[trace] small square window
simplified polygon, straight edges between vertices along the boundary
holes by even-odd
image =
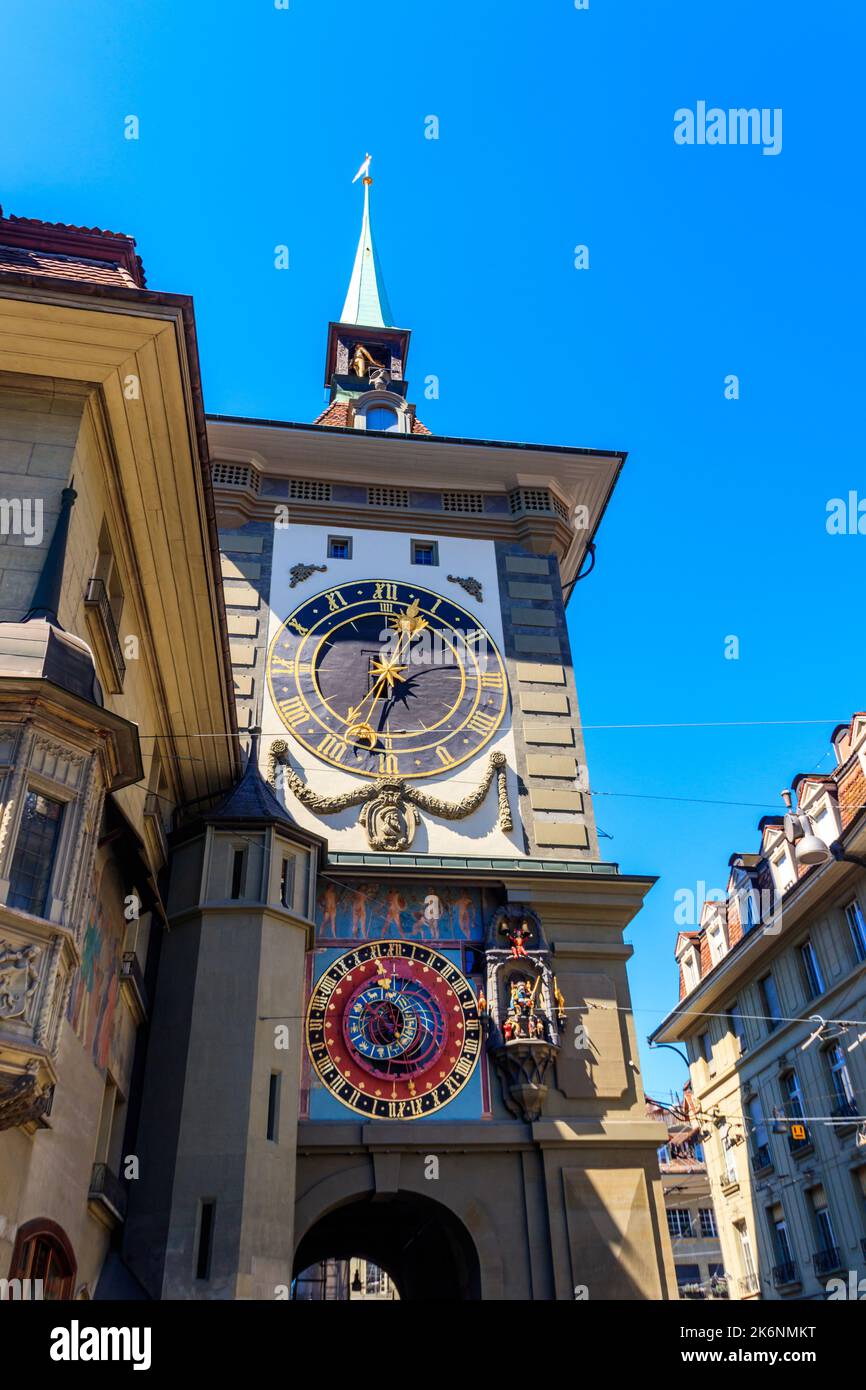
[[[439,562],[438,553],[438,544],[434,541],[413,540],[411,544],[411,559],[413,564],[433,566],[437,566]]]
[[[330,536],[328,539],[328,558],[333,559],[341,559],[350,560],[352,557],[352,538],[343,536]]]

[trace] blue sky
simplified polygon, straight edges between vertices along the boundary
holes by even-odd
[[[862,443],[864,342],[861,62],[866,21],[860,7],[843,0],[730,0],[725,5],[599,0],[576,12],[572,0],[414,0],[390,23],[381,8],[337,0],[213,3],[6,0],[0,196],[5,212],[127,231],[137,238],[151,287],[194,294],[207,410],[305,420],[321,410],[326,325],[341,309],[357,238],[361,198],[349,182],[366,149],[374,152],[374,224],[396,319],[414,330],[408,371],[421,416],[435,432],[629,450],[629,459],[600,533],[597,571],[577,589],[569,611],[579,689],[586,725],[813,720],[772,727],[588,730],[589,762],[606,858],[661,878],[629,936],[637,948],[630,975],[641,1040],[674,1000],[674,892],[700,881],[723,887],[729,853],[757,848],[757,822],[798,770],[829,767],[829,730],[866,701],[861,595],[866,536],[826,534],[827,501],[866,488]],[[675,145],[674,112],[703,100],[710,106],[782,108],[783,148],[773,157],[754,147]],[[673,1053],[642,1053],[648,1090],[681,1085],[683,1069]],[[441,377],[440,400],[424,402],[420,386],[428,372]],[[573,269],[575,245],[590,247],[590,270]],[[275,245],[289,245],[290,270],[274,270]],[[124,117],[139,116],[140,140],[124,140]],[[724,399],[724,378],[740,377],[740,400]],[[739,637],[739,660],[724,660],[725,637]],[[429,114],[440,119],[439,141],[423,138]]]

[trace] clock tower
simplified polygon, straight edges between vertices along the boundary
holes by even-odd
[[[327,328],[325,409],[311,425],[211,416],[209,433],[239,725],[255,732],[244,794],[204,824],[201,853],[226,866],[204,912],[178,888],[177,978],[188,970],[186,1077],[208,1078],[216,1093],[210,1108],[189,1080],[175,1099],[177,1125],[197,1158],[175,1167],[168,1246],[185,1254],[146,1275],[161,1297],[300,1297],[323,1261],[362,1256],[386,1270],[403,1299],[666,1299],[674,1287],[656,1153],[665,1131],[647,1119],[625,966],[633,948],[622,940],[653,881],[600,858],[565,608],[591,601],[596,536],[625,458],[622,452],[477,440],[432,432],[418,419],[408,373],[410,331],[395,324],[373,240],[370,175],[365,174],[361,231],[342,315]],[[250,1017],[216,1026],[233,1001]],[[244,806],[256,806],[259,821],[244,829]]]

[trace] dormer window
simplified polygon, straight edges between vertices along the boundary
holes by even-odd
[[[815,836],[829,846],[838,838],[841,832],[841,827],[836,811],[829,799],[825,798],[823,802],[815,812],[810,814],[811,825]]]
[[[384,388],[370,390],[358,396],[351,405],[349,418],[354,428],[364,430],[395,433],[411,433],[411,414],[401,396]]]
[[[683,971],[686,993],[690,993],[695,987],[699,981],[699,975],[696,958],[694,951],[690,950],[683,958]]]
[[[399,418],[396,410],[388,406],[377,405],[369,407],[365,414],[366,428],[370,430],[396,432],[400,430]]]
[[[796,881],[796,875],[788,853],[784,849],[778,854],[772,858],[772,868],[776,889],[783,892]]]
[[[726,953],[727,945],[723,928],[721,922],[710,928],[708,933],[711,957],[714,964],[718,963]]]

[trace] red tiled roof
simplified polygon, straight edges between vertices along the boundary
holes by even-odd
[[[838,802],[843,832],[866,808],[866,774],[859,758],[852,758],[855,723],[863,714],[855,713],[847,724],[840,724],[833,732],[838,761],[836,769],[831,774],[799,773],[791,785],[797,790],[799,804],[804,789],[810,784],[837,788]],[[773,901],[776,890],[770,861],[763,853],[752,855],[732,855],[728,862],[736,867],[736,860],[750,869],[751,886],[759,892],[761,901]],[[729,892],[727,904],[728,949],[732,950],[744,937],[744,926],[740,916],[740,906],[736,893]],[[701,981],[714,970],[715,964],[711,958],[706,932],[702,928],[700,932],[678,932],[677,948],[682,937],[695,940],[699,951],[700,969],[699,974]],[[769,827],[780,827],[784,822],[780,814],[762,816],[758,828],[763,832]],[[683,970],[679,968],[679,1000],[683,1000],[687,994]],[[808,875],[815,865],[797,865],[797,881]]]
[[[348,418],[348,403],[344,401],[333,401],[313,422],[313,424],[337,427],[346,427]]]
[[[316,425],[323,425],[331,427],[348,427],[349,405],[347,401],[334,401],[312,423]],[[412,417],[412,434],[430,435],[431,431],[417,419]]]
[[[13,216],[5,217],[0,207],[0,272],[129,288],[144,288],[146,281],[140,257],[135,253],[135,240],[125,234]]]

